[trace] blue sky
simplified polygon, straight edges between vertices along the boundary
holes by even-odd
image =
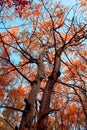
[[[77,0],[61,0],[61,4],[62,3],[67,6],[68,4],[68,6],[72,6],[76,4],[77,2]],[[59,0],[54,0],[57,1]]]

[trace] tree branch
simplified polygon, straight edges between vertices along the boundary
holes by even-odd
[[[0,108],[5,108],[10,109],[21,112],[24,112],[24,110],[20,110],[20,109],[8,106],[2,106],[4,105],[0,106]]]

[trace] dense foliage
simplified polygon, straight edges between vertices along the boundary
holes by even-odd
[[[87,75],[86,77],[87,71],[87,21],[86,16],[87,14],[86,9],[87,5],[85,0],[81,0],[80,3],[76,3],[74,6],[70,7],[63,5],[59,1],[58,3],[46,0],[35,1],[21,0],[0,0],[0,108],[1,112],[0,117],[0,130],[53,130],[51,129],[60,130],[69,130],[74,129],[83,130],[81,129],[87,130]]]

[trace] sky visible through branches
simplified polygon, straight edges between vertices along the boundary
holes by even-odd
[[[53,4],[51,0],[36,0],[32,2],[40,2],[39,4],[33,3],[34,4],[27,3],[27,0],[24,0],[26,6],[23,6],[23,0],[18,1],[14,0],[9,0],[3,9],[0,14],[0,76],[0,91],[2,95],[0,96],[1,102],[0,106],[2,114],[2,119],[4,117],[10,121],[14,122],[14,129],[18,124],[19,130],[23,130],[26,128],[36,127],[39,130],[43,128],[51,127],[49,124],[50,118],[53,119],[52,122],[56,121],[52,126],[52,129],[55,125],[56,127],[60,126],[59,130],[63,127],[66,127],[66,130],[70,130],[70,128],[86,128],[86,123],[87,116],[86,107],[87,105],[85,101],[87,96],[86,94],[86,90],[87,68],[87,53],[86,48],[87,32],[86,28],[87,26],[85,14],[81,12],[81,7],[79,10],[79,3],[75,0],[61,0],[60,2],[57,0],[53,0]],[[18,3],[17,7],[14,6]],[[80,114],[84,116],[80,117]],[[47,130],[46,128],[42,130]],[[77,121],[80,120],[80,122]]]
[[[6,28],[10,27],[19,26],[20,26],[25,23],[24,22],[26,23],[28,21],[23,21],[19,18],[15,18],[17,19],[13,19],[15,20],[11,22],[12,21],[5,21],[5,24]],[[79,2],[76,0],[66,0],[68,1],[64,0],[54,0],[53,2],[55,3],[59,1],[64,5],[67,6],[71,7],[71,8]],[[19,64],[18,63],[20,59],[20,56],[18,54],[14,53],[13,52],[12,58],[12,62],[13,60],[15,64]],[[3,24],[0,24],[0,32],[3,32],[4,31],[4,27]],[[68,15],[69,15],[70,18],[73,14],[73,11],[75,10],[71,10]],[[38,1],[36,0],[35,0],[36,2]],[[9,25],[10,25],[10,26],[9,27]],[[22,30],[22,27],[21,28]]]

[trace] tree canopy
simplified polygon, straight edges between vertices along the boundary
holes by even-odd
[[[87,75],[87,31],[87,10],[86,12],[87,5],[86,0],[81,0],[73,6],[69,7],[61,4],[61,2],[56,2],[48,0],[39,0],[38,2],[33,0],[1,0],[0,3],[0,111],[0,130],[49,130],[53,129],[58,130],[67,130],[76,129],[80,130],[82,129],[87,130]]]

